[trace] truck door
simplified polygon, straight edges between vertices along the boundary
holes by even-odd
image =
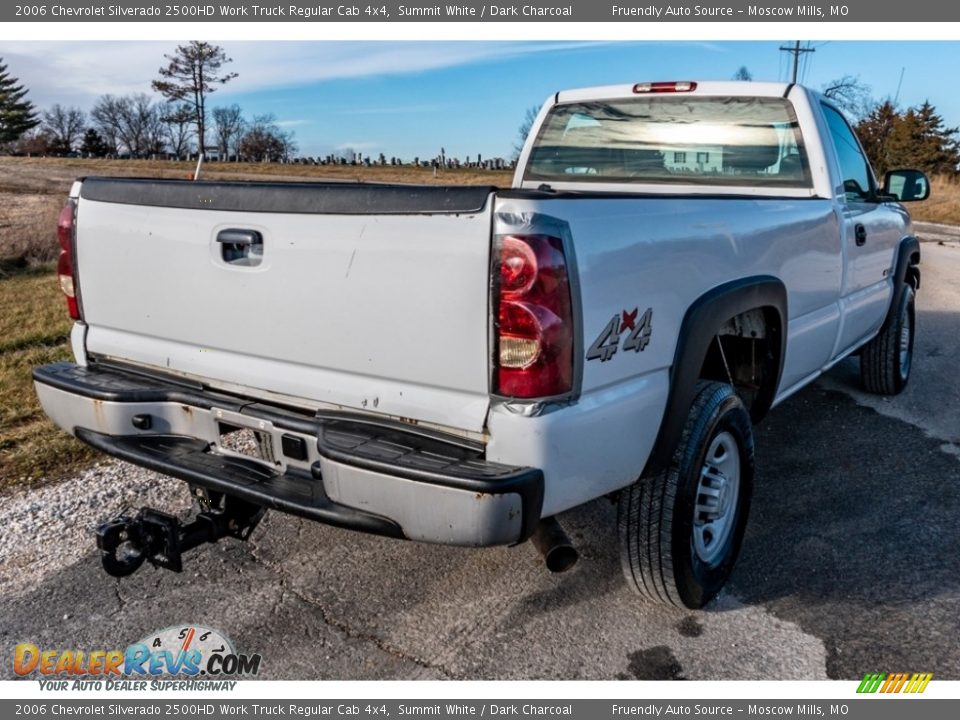
[[[891,272],[894,248],[900,237],[901,227],[892,212],[877,200],[876,185],[873,174],[862,148],[853,131],[841,113],[829,105],[823,103],[822,108],[835,153],[840,183],[834,183],[841,231],[844,268],[840,302],[841,322],[832,358],[837,357],[877,330],[884,319],[892,290]]]

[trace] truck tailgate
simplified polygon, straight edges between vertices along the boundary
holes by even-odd
[[[491,188],[424,188],[358,185],[200,183],[90,179],[82,183],[77,218],[77,259],[88,352],[194,377],[220,387],[307,405],[343,407],[481,432],[488,407],[488,330],[489,260],[492,211]],[[243,248],[219,241],[232,229],[263,240],[260,260],[228,260]]]

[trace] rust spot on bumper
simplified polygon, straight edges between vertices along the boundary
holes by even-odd
[[[92,399],[92,406],[94,419],[94,423],[98,431],[103,432],[107,430],[106,421],[103,410],[103,401],[99,399]]]

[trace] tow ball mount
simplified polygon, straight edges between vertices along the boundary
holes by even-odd
[[[198,492],[203,509],[192,522],[184,524],[176,517],[152,508],[143,508],[134,516],[122,515],[99,526],[96,532],[97,546],[100,550],[102,565],[107,573],[115,577],[123,577],[132,574],[147,560],[154,566],[182,572],[182,553],[206,543],[215,543],[226,536],[246,540],[264,515],[266,508],[219,494]]]

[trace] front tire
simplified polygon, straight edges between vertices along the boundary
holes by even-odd
[[[678,445],[667,468],[652,477],[641,477],[637,482],[621,491],[618,513],[621,565],[629,586],[649,601],[694,609],[701,608],[719,592],[731,573],[741,544],[748,516],[754,476],[754,450],[750,417],[742,402],[730,385],[717,382],[700,382]]]
[[[908,282],[903,287],[897,299],[897,312],[890,322],[886,323],[878,335],[863,347],[860,356],[861,379],[864,389],[871,393],[883,395],[898,395],[906,386],[911,372],[915,330],[915,290]]]

